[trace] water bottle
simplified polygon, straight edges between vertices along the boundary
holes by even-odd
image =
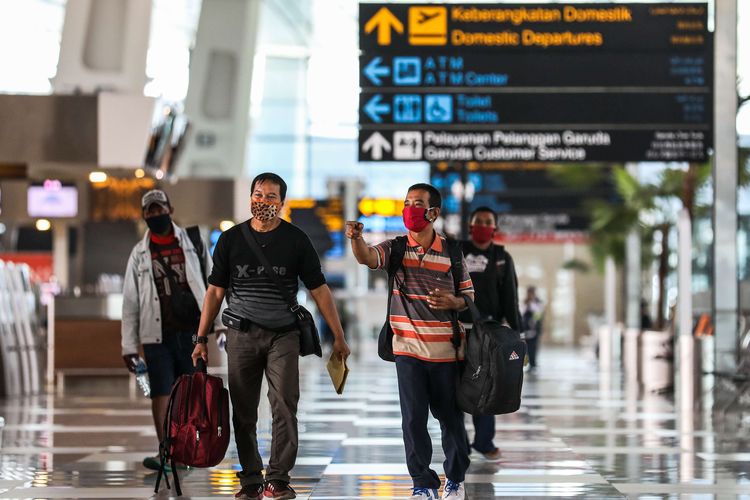
[[[150,385],[149,378],[146,365],[144,359],[138,358],[135,364],[136,381],[146,397],[150,397]]]

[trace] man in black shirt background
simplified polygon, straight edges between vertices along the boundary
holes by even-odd
[[[252,218],[224,232],[218,240],[213,257],[214,262],[197,337],[205,337],[226,295],[229,312],[242,319],[244,332],[230,327],[227,334],[228,373],[235,437],[242,471],[238,474],[242,488],[234,498],[257,500],[264,498],[289,499],[296,496],[289,484],[298,449],[297,408],[299,397],[299,373],[298,360],[300,344],[295,318],[281,292],[267,275],[242,234],[242,224],[247,224],[273,269],[292,296],[297,296],[299,279],[305,285],[334,335],[333,352],[344,359],[350,354],[331,293],[321,269],[320,260],[307,235],[297,227],[278,218],[286,197],[287,185],[277,174],[263,173],[254,178],[251,187],[251,206]],[[256,431],[261,385],[264,372],[269,386],[268,395],[273,415],[271,455],[264,479],[262,473],[263,463],[259,453]],[[198,342],[193,353],[194,363],[200,357],[207,361],[206,344]]]
[[[462,248],[475,290],[475,302],[482,316],[506,323],[516,331],[520,331],[521,324],[517,286],[517,278],[512,258],[503,246],[493,244],[493,240],[497,227],[497,218],[495,212],[487,207],[478,207],[470,216],[470,240],[462,243]],[[500,451],[493,443],[495,432],[495,416],[474,416],[475,436],[471,447],[488,460],[495,461],[500,458]],[[463,314],[461,319],[466,322],[472,321],[468,315]]]

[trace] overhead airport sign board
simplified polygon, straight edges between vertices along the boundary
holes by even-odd
[[[707,4],[449,4],[360,4],[360,161],[704,161],[712,145],[712,39],[707,27]]]

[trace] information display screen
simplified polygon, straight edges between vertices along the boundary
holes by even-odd
[[[360,4],[360,114],[359,159],[365,161],[705,161],[712,146],[712,34],[707,27],[708,4],[496,4],[364,4]]]
[[[66,185],[57,180],[47,180],[42,184],[33,184],[28,188],[27,195],[27,212],[30,217],[39,217],[62,218],[76,217],[78,213],[78,192],[76,187],[72,185]]]
[[[611,169],[604,166],[586,166],[589,170],[586,182],[573,185],[555,176],[554,172],[538,163],[532,165],[533,168],[497,168],[499,163],[472,164],[473,169],[466,173],[466,182],[472,185],[472,197],[466,208],[468,213],[481,206],[489,207],[498,215],[498,230],[504,241],[549,242],[584,241],[589,232],[592,200],[618,204],[622,202],[612,181]],[[461,171],[441,162],[432,165],[429,182],[440,191],[443,198],[443,213],[447,224],[457,228],[461,225],[461,200],[454,188],[462,179]]]

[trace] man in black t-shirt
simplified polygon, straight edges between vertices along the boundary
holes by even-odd
[[[240,224],[221,234],[214,252],[214,268],[211,274],[198,332],[199,339],[205,336],[226,295],[229,313],[242,319],[244,331],[228,328],[227,343],[229,388],[233,406],[233,421],[239,458],[242,470],[238,473],[242,488],[235,498],[257,500],[264,498],[290,499],[296,496],[289,484],[298,449],[297,408],[299,397],[299,380],[298,359],[300,348],[299,334],[293,314],[280,291],[269,277],[244,238]],[[277,174],[265,173],[254,178],[251,187],[251,219],[245,222],[278,276],[292,296],[297,296],[299,279],[307,287],[334,336],[333,352],[344,359],[350,354],[331,293],[326,283],[318,256],[306,234],[295,226],[278,218],[288,190],[285,182]],[[259,453],[256,433],[257,415],[262,380],[264,372],[269,386],[268,395],[273,415],[271,454],[264,478],[262,474],[263,463]],[[207,361],[206,344],[198,342],[193,353],[194,363],[200,357]]]
[[[469,241],[463,242],[462,247],[468,270],[475,288],[475,303],[482,316],[506,322],[513,329],[520,332],[521,322],[519,310],[516,274],[512,258],[503,246],[495,245],[493,241],[497,226],[497,218],[495,212],[487,207],[479,207],[471,213],[470,223],[471,237]],[[471,447],[482,455],[485,460],[497,461],[500,457],[500,451],[493,443],[495,432],[495,416],[474,416],[475,436]],[[462,321],[471,322],[470,316],[462,314]]]

